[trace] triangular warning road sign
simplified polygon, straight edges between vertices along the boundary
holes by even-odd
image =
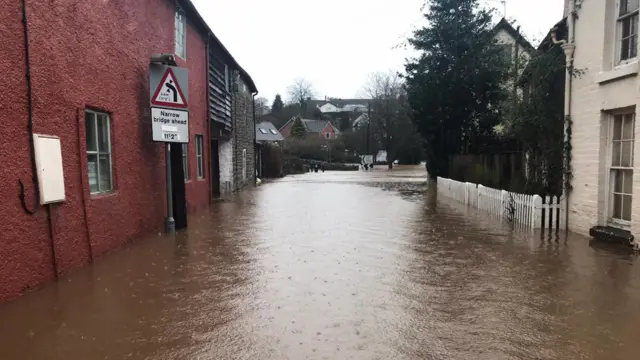
[[[153,105],[184,109],[188,107],[187,101],[171,68],[168,67],[152,98],[151,104]]]

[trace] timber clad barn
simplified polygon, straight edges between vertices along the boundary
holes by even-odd
[[[215,36],[188,0],[87,1],[73,0],[0,0],[0,39],[3,55],[0,59],[5,92],[0,99],[0,108],[5,117],[1,130],[0,208],[0,302],[12,299],[28,289],[51,280],[70,270],[84,265],[131,240],[163,230],[166,213],[165,144],[152,141],[149,78],[151,54],[175,54],[175,66],[188,69],[189,144],[172,144],[171,155],[174,211],[178,228],[186,226],[186,214],[208,206],[211,201],[255,183],[254,154],[255,138],[253,100],[258,91],[252,80]],[[35,161],[38,151],[32,147],[32,133],[58,137],[61,150],[64,201],[40,206]],[[19,180],[24,184],[23,202]]]

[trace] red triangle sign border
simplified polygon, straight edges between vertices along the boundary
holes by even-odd
[[[171,67],[168,67],[163,76],[156,89],[152,98],[151,104],[153,105],[184,109],[188,108],[187,100],[182,92],[180,84],[179,84],[175,75]],[[170,74],[175,81],[176,85],[176,89],[182,100],[183,100],[183,104],[175,104],[177,103],[158,101],[156,100],[166,81],[169,75]]]

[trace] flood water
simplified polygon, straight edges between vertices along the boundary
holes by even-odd
[[[551,238],[512,232],[497,221],[445,199],[435,199],[435,191],[428,191],[422,166],[389,171],[376,168],[376,172],[304,174],[270,182],[190,218],[190,230],[174,237],[160,236],[138,241],[37,291],[0,306],[0,359],[119,359],[523,359],[640,359],[640,258],[623,250],[592,244],[588,238],[576,235]]]

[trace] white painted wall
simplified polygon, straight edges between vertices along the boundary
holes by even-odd
[[[219,157],[220,179],[220,190],[222,196],[228,195],[232,192],[233,186],[233,139],[225,141],[220,140],[219,145]]]
[[[579,233],[587,234],[591,226],[607,224],[608,217],[610,153],[608,148],[610,142],[609,133],[610,111],[621,108],[640,105],[640,82],[637,75],[638,71],[638,59],[622,67],[615,64],[615,0],[583,1],[575,28],[575,41],[576,45],[574,67],[586,71],[581,77],[573,79],[571,112],[573,121],[572,164],[574,177],[569,206],[569,229]],[[634,148],[634,170],[633,191],[635,195],[632,204],[632,218],[630,230],[634,233],[640,231],[640,172],[637,167],[640,163],[640,153],[637,141]],[[638,138],[637,119],[634,138]],[[626,77],[618,77],[626,73]]]
[[[322,113],[333,112],[338,112],[339,110],[339,108],[338,108],[332,104],[328,103],[320,107],[320,109]]]

